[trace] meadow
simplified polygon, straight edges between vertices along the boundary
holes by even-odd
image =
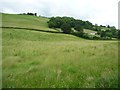
[[[2,75],[3,79],[3,88],[58,88],[117,88],[118,86],[118,42],[114,40],[90,40],[82,39],[82,38],[71,35],[59,33],[41,32],[40,30],[52,31],[57,32],[53,29],[51,29],[47,27],[47,23],[48,19],[46,18],[32,16],[20,15],[15,15],[3,14],[3,27],[17,27],[34,29],[38,29],[39,30],[38,31],[26,29],[4,28],[2,28],[2,65],[3,71]]]

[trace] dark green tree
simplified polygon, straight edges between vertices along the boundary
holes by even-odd
[[[85,21],[85,23],[84,28],[89,29],[93,29],[93,26],[91,22],[87,21]]]
[[[82,27],[81,26],[77,24],[77,26],[76,24],[74,28],[79,34],[79,36],[83,36],[84,32]]]
[[[98,24],[95,24],[94,26],[94,30],[97,31],[99,31],[98,28],[99,27]]]
[[[61,27],[61,31],[62,29],[63,33],[70,34],[71,32],[71,28],[69,24],[68,23],[64,23]]]
[[[62,18],[60,17],[54,17],[50,18],[50,20],[48,22],[48,27],[53,28],[60,28],[63,23]]]
[[[117,30],[113,25],[111,28],[110,26],[110,30],[111,32],[113,37],[117,37]]]
[[[118,38],[120,41],[120,30],[118,30]]]
[[[101,31],[100,34],[100,36],[101,38],[106,37],[106,32],[105,31]]]
[[[107,25],[107,28],[110,28],[110,25]]]

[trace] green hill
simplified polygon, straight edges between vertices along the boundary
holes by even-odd
[[[21,15],[3,14],[3,19],[2,24],[3,22],[3,27],[20,27],[18,28],[2,28],[2,43],[3,47],[2,50],[2,54],[3,78],[2,82],[3,88],[38,88],[71,88],[88,88],[101,87],[106,88],[110,87],[110,88],[119,86],[118,85],[118,48],[117,41],[102,41],[88,40],[84,39],[71,35],[60,33],[53,29],[51,29],[47,27],[47,23],[48,19],[46,18],[31,16],[25,15]]]
[[[47,30],[54,30],[49,28],[48,29],[47,22],[49,19],[47,18],[33,16],[27,15],[21,15],[11,14],[13,15],[9,14],[3,14],[2,16],[3,20],[2,18],[3,22],[3,27],[13,27],[28,28],[32,29]]]

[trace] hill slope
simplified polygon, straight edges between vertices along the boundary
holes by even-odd
[[[3,17],[2,21],[3,19],[3,27],[15,27],[28,28],[32,29],[47,30],[54,30],[49,28],[48,29],[47,22],[49,19],[47,18],[33,16],[27,15],[21,15],[11,14],[13,15],[9,14],[2,14],[2,19]]]
[[[96,87],[117,87],[118,83],[118,76],[117,78],[118,72],[118,55],[117,42],[115,41],[94,41],[86,40],[70,35],[52,32],[44,32],[26,29],[3,28],[2,34],[3,40],[3,56],[2,54],[3,62],[3,87],[6,88],[12,87],[15,88],[21,87],[24,88],[32,87],[30,88],[47,88],[51,87],[55,88],[55,87],[59,88],[68,87],[76,88],[76,87],[80,88],[84,88],[89,87],[87,88]],[[3,15],[3,26],[6,27],[23,27],[35,29],[49,30],[51,29],[47,28],[47,24],[46,23],[48,19],[43,18],[39,17],[16,15]],[[34,24],[33,22],[34,19]]]

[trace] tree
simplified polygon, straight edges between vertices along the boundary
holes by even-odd
[[[89,29],[93,29],[93,26],[91,22],[87,21],[85,21],[85,23],[84,28]]]
[[[97,31],[98,31],[98,24],[95,24],[94,26],[94,30]]]
[[[118,38],[120,41],[120,30],[118,30]]]
[[[117,36],[117,29],[113,26],[109,28],[111,29],[110,30],[114,38],[115,37]]]
[[[101,34],[101,30],[98,30],[97,33],[99,36]]]
[[[106,32],[105,31],[101,31],[100,36],[101,37],[106,37]]]
[[[94,26],[91,22],[87,21],[83,21],[78,19],[75,19],[71,17],[66,17],[67,16],[63,17],[54,17],[50,18],[50,21],[49,19],[48,24],[49,28],[55,28],[53,29],[57,28],[61,28],[61,31],[63,31],[63,33],[77,35],[75,36],[83,37],[91,39],[99,39],[97,38],[101,39],[100,38],[104,39],[111,38],[117,38],[118,36],[118,30],[114,27],[107,25],[109,26],[105,26],[101,25],[100,26],[96,24]],[[83,32],[84,29],[83,28],[88,29],[90,29],[98,32],[96,33],[101,36],[99,37],[95,37],[87,35]],[[73,28],[76,30],[71,30],[71,28]],[[104,26],[105,28],[105,29],[103,28]],[[104,29],[104,31],[101,30]],[[30,14],[32,13],[27,13]]]
[[[48,23],[48,27],[51,28],[55,28],[56,27],[56,23],[52,21],[49,21]]]
[[[111,32],[106,32],[106,36],[110,38],[111,39],[113,35],[112,34]]]
[[[46,23],[48,23],[48,27],[51,28],[57,28],[57,23],[56,25],[55,18],[53,17],[51,17],[49,21]]]
[[[54,17],[50,18],[50,20],[48,22],[48,26],[51,28],[60,28],[63,23],[63,22],[61,17]]]
[[[29,13],[28,11],[27,15],[33,15],[34,17],[34,14],[33,13]]]
[[[62,22],[64,23],[68,23],[72,29],[73,26],[74,28],[75,23],[75,19],[71,17],[67,17],[66,16],[62,17]]]
[[[36,16],[37,16],[37,13],[33,14]]]
[[[63,33],[70,34],[71,32],[71,28],[69,24],[68,23],[64,23],[61,27],[61,31],[62,29]]]
[[[74,28],[77,32],[78,30],[79,36],[83,36],[84,32],[83,34],[83,28],[81,26],[77,24],[77,26],[76,24]]]
[[[110,28],[110,25],[107,25],[107,28]]]

